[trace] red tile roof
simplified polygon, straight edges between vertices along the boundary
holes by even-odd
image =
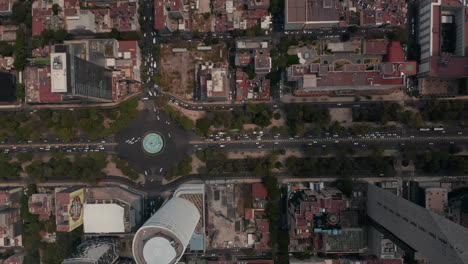
[[[246,208],[244,211],[244,215],[245,219],[253,219],[254,209],[252,208]]]
[[[39,9],[33,9],[32,12],[32,34],[33,36],[37,36],[41,34],[44,29],[48,29],[51,24],[52,9],[50,8],[45,10]]]
[[[292,23],[290,22],[315,21],[315,22],[322,21],[326,22],[329,21],[340,21],[340,8],[338,0],[287,0],[287,22]]]
[[[253,183],[252,186],[252,197],[255,199],[261,198],[265,198],[268,196],[268,192],[264,184],[260,183]]]
[[[68,8],[64,9],[64,15],[67,16],[76,16],[78,14],[78,10],[74,8]]]
[[[157,30],[161,30],[166,28],[166,17],[164,4],[164,0],[154,0],[154,28]]]
[[[47,67],[42,69],[38,69],[38,78],[37,82],[39,90],[39,100],[42,102],[54,102],[61,101],[62,99],[62,95],[57,93],[52,93],[51,90],[50,69],[51,68]]]
[[[403,62],[405,61],[403,48],[401,47],[400,42],[396,41],[392,41],[388,46],[388,50],[387,55],[385,59],[385,61],[390,62]]]
[[[1,0],[0,3],[0,12],[11,12],[12,1],[10,0]]]
[[[387,53],[387,44],[385,39],[372,39],[370,40],[366,40],[365,43],[365,54],[371,54],[382,55]]]

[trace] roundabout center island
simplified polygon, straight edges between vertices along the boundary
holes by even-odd
[[[142,144],[143,150],[148,154],[157,154],[161,152],[164,148],[164,142],[163,138],[159,133],[155,132],[149,132],[143,137]]]

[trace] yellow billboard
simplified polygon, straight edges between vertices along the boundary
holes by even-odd
[[[84,190],[85,189],[81,188],[69,194],[69,204],[68,208],[69,220],[69,230],[67,231],[71,231],[80,226],[83,224],[83,203],[85,202],[84,195]]]

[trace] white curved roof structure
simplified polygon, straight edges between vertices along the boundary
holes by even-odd
[[[174,197],[166,202],[136,233],[133,242],[133,253],[135,260],[138,264],[171,264],[176,263],[182,256],[188,244],[198,222],[200,218],[200,214],[195,206],[190,202],[182,198]]]

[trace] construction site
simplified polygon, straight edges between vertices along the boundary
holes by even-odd
[[[248,247],[247,240],[247,234],[244,230],[243,221],[243,209],[241,214],[236,211],[238,204],[243,204],[242,192],[239,193],[240,185],[228,184],[226,185],[211,185],[207,193],[208,201],[208,247],[213,249],[230,248],[241,248]]]
[[[207,241],[207,248],[212,249],[241,248],[254,248],[260,250],[268,250],[267,244],[269,239],[269,227],[268,222],[264,217],[264,208],[256,208],[252,195],[252,184],[214,184],[207,188]]]
[[[161,47],[161,72],[164,73],[161,77],[161,86],[164,91],[185,100],[191,101],[194,97],[194,90],[196,83],[196,70],[199,65],[206,62],[219,63],[227,64],[228,52],[225,43],[208,46],[203,46],[203,43],[197,42],[192,42],[190,43],[162,44]]]

